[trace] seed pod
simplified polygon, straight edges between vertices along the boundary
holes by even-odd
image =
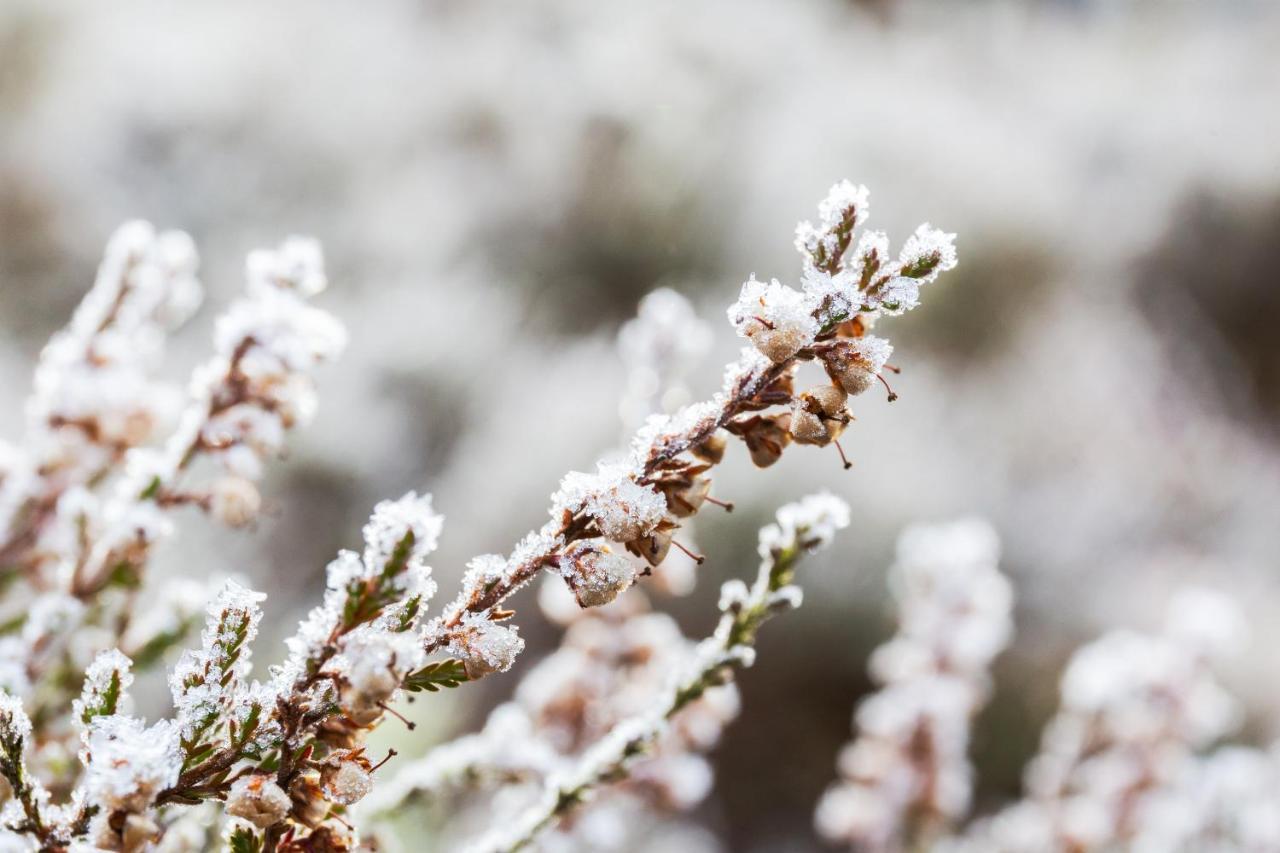
[[[850,395],[858,395],[870,388],[892,352],[892,346],[883,339],[872,336],[866,336],[861,338],[837,340],[822,352],[821,356],[828,374]]]
[[[229,815],[243,819],[263,829],[284,819],[291,807],[290,797],[275,782],[274,775],[257,773],[237,779],[229,791],[226,802],[226,811]]]
[[[850,418],[844,408],[844,391],[833,386],[820,386],[802,393],[795,401],[792,414],[791,433],[797,443],[809,445],[825,446],[839,437]]]
[[[608,545],[601,542],[575,542],[561,556],[561,574],[572,591],[579,606],[585,608],[603,605],[612,601],[635,581],[637,567],[623,555],[613,552]]]
[[[671,547],[674,531],[678,528],[678,524],[672,519],[668,518],[662,521],[650,534],[626,545],[629,551],[644,559],[652,566],[656,566],[663,562]]]
[[[367,795],[372,788],[371,766],[362,748],[334,753],[326,758],[320,770],[320,782],[326,796],[331,802],[348,806],[357,802]]]
[[[668,502],[671,512],[676,516],[682,518],[694,515],[705,502],[709,494],[711,486],[711,481],[708,477],[700,476],[695,476],[681,488],[673,489]]]
[[[746,445],[754,464],[762,468],[769,467],[781,457],[783,450],[790,442],[792,437],[790,432],[791,412],[764,416],[755,416],[731,423],[729,429],[741,437]]]
[[[700,444],[693,447],[691,452],[699,458],[712,464],[719,464],[723,459],[727,445],[727,441],[722,432],[716,431],[710,435]]]

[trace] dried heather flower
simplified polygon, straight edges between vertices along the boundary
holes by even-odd
[[[477,853],[521,850],[535,843],[540,835],[556,825],[604,785],[631,777],[639,765],[651,773],[661,773],[661,766],[642,761],[679,722],[681,712],[731,680],[733,669],[753,664],[755,637],[761,625],[782,609],[775,593],[789,586],[800,557],[809,550],[829,541],[834,529],[847,525],[849,509],[827,494],[784,507],[768,533],[761,531],[761,552],[766,554],[755,582],[745,597],[725,596],[721,599],[728,602],[714,635],[696,646],[680,665],[679,676],[657,704],[649,700],[642,711],[612,725],[606,734],[582,750],[577,760],[547,776],[541,797],[508,827],[493,830],[469,849]],[[706,792],[705,778],[681,775],[679,768],[690,766],[679,751],[668,766],[676,775],[665,777],[678,783],[664,790],[672,807],[696,803]],[[789,530],[790,538],[783,540],[775,532]],[[540,685],[529,680],[530,690]]]
[[[227,814],[250,822],[260,829],[264,829],[283,820],[293,805],[289,797],[279,786],[271,774],[255,773],[237,779],[232,785],[227,795],[226,808]]]
[[[898,849],[927,844],[968,810],[971,784],[967,753],[969,724],[986,694],[989,664],[1007,642],[1011,631],[1011,590],[997,569],[998,541],[993,530],[983,522],[972,520],[937,526],[908,528],[899,539],[898,559],[890,574],[899,609],[899,634],[873,654],[871,670],[882,689],[864,701],[856,715],[859,736],[842,751],[838,762],[842,779],[825,793],[814,816],[817,828],[827,839],[859,849]]]
[[[609,603],[633,583],[638,573],[636,565],[624,555],[613,552],[606,543],[598,542],[577,542],[566,549],[561,558],[561,573],[581,607],[594,607]]]

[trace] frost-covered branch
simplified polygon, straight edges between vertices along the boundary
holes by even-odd
[[[883,370],[892,347],[868,333],[877,317],[900,314],[918,305],[919,289],[956,264],[953,236],[922,225],[894,259],[889,254],[886,235],[868,231],[852,250],[852,235],[868,216],[868,190],[845,182],[834,186],[819,208],[822,221],[798,226],[796,245],[803,258],[800,289],[749,279],[727,314],[736,331],[754,345],[727,367],[723,390],[708,401],[687,406],[671,416],[654,416],[636,433],[626,458],[601,462],[594,474],[574,472],[565,477],[552,499],[549,522],[525,538],[508,557],[490,554],[472,561],[461,593],[428,628],[427,651],[451,647],[466,653],[467,636],[492,629],[483,626],[506,615],[501,603],[545,568],[573,577],[586,574],[607,577],[609,594],[626,587],[632,579],[615,571],[604,552],[605,541],[620,546],[656,565],[666,557],[682,518],[695,514],[707,499],[710,470],[723,459],[727,433],[742,439],[757,466],[773,465],[790,442],[823,446],[835,443],[850,420],[846,397],[866,391]],[[795,369],[805,361],[821,364],[832,381],[795,394]]]
[[[984,521],[966,520],[944,525],[911,527],[901,535],[890,580],[899,611],[899,633],[872,655],[871,672],[882,688],[863,702],[856,715],[858,737],[843,749],[838,760],[842,780],[831,787],[819,803],[815,820],[819,831],[829,840],[861,850],[925,849],[969,810],[973,774],[967,758],[970,722],[987,696],[990,663],[1006,644],[1012,631],[1010,585],[997,569],[999,544],[995,532]]]
[[[849,524],[849,507],[831,495],[820,494],[779,509],[776,522],[760,530],[761,568],[751,588],[738,579],[724,584],[719,605],[723,613],[714,635],[700,644],[686,667],[650,712],[622,722],[586,752],[580,764],[548,780],[541,802],[515,820],[511,828],[498,830],[475,844],[474,853],[524,850],[542,833],[591,797],[597,788],[626,777],[631,764],[646,753],[680,711],[708,691],[731,680],[735,669],[753,665],[755,654],[754,643],[759,628],[775,614],[798,607],[802,599],[800,588],[792,583],[797,565],[804,554],[829,544],[835,532]]]

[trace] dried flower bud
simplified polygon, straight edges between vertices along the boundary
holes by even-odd
[[[243,819],[263,829],[284,819],[291,807],[291,800],[270,774],[254,774],[237,779],[228,792],[226,810],[229,815]]]
[[[676,516],[682,518],[694,515],[701,507],[709,495],[711,487],[711,479],[704,476],[696,475],[691,478],[681,487],[673,489],[670,494],[668,503],[672,513]]]
[[[836,341],[822,353],[822,359],[829,375],[849,394],[855,396],[864,392],[874,384],[876,376],[880,373],[892,352],[892,347],[886,340],[872,336],[865,336],[860,338]]]
[[[791,433],[797,443],[824,446],[838,438],[850,419],[844,408],[845,393],[840,389],[827,385],[804,391],[794,402],[791,425]]]
[[[561,573],[581,608],[594,607],[609,603],[634,582],[637,572],[636,566],[623,555],[613,552],[606,543],[576,542],[563,553],[561,563]]]
[[[525,644],[514,628],[510,628],[485,620],[477,620],[458,630],[452,638],[448,649],[463,660],[468,677],[474,680],[489,674],[508,670]]]
[[[672,518],[666,518],[650,534],[626,545],[629,551],[646,560],[650,566],[657,566],[664,561],[671,547],[674,532],[679,526]]]
[[[775,363],[783,363],[811,342],[818,329],[818,324],[804,294],[774,280],[768,283],[757,281],[753,276],[743,285],[738,301],[728,309],[729,319],[740,335],[749,339],[761,353]]]
[[[120,832],[119,849],[122,853],[139,853],[149,847],[151,842],[157,839],[160,834],[160,827],[156,822],[146,815],[134,813],[124,816],[123,825]]]
[[[352,805],[365,797],[372,788],[371,764],[365,756],[363,748],[336,752],[327,757],[320,767],[320,781],[326,797],[332,802],[342,805]]]
[[[712,464],[719,464],[723,459],[727,444],[727,440],[721,432],[717,431],[708,436],[703,442],[692,448],[692,453],[699,458]]]
[[[210,491],[210,511],[218,521],[231,527],[243,527],[255,519],[261,507],[261,497],[256,485],[244,477],[233,475],[226,475],[215,480]]]
[[[292,805],[290,816],[293,820],[308,827],[317,827],[328,817],[330,806],[318,781],[311,775],[299,775],[290,786],[289,792]]]
[[[792,440],[791,430],[791,413],[782,413],[765,416],[755,416],[730,424],[730,430],[741,437],[746,445],[754,465],[763,468],[771,466],[781,457],[783,450]]]

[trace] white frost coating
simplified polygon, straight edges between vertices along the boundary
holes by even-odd
[[[26,739],[30,736],[32,729],[31,722],[20,699],[11,695],[7,691],[0,690],[0,727],[3,731],[4,736],[11,739]]]
[[[91,757],[86,771],[85,790],[90,802],[101,805],[108,812],[119,809],[135,812],[145,809],[159,792],[175,783],[181,770],[182,758],[177,727],[169,720],[160,721],[149,727],[137,718],[117,715],[95,719],[88,735],[87,754]]]
[[[919,226],[912,236],[907,239],[900,253],[899,262],[903,268],[909,268],[916,264],[925,263],[931,267],[925,276],[918,279],[922,284],[934,281],[940,273],[953,269],[957,263],[957,256],[954,242],[957,234],[944,232],[926,223]]]
[[[847,527],[850,521],[849,506],[841,499],[825,491],[808,496],[797,502],[785,505],[778,510],[775,522],[760,530],[758,551],[762,557],[768,559],[773,551],[780,551],[800,545],[813,548],[825,546],[832,540],[836,531]]]
[[[855,225],[863,225],[869,216],[869,191],[865,186],[852,184],[849,180],[842,180],[831,187],[819,206],[820,222],[816,225],[808,221],[802,221],[796,227],[795,248],[808,259],[816,253],[821,245],[831,254],[836,248],[832,233],[842,222],[846,211],[852,207],[855,211]]]
[[[412,631],[400,634],[398,622],[403,607],[414,598],[423,609],[437,591],[430,568],[422,561],[436,549],[444,518],[433,510],[431,494],[418,495],[411,491],[397,500],[379,502],[363,530],[366,544],[362,554],[341,550],[327,568],[326,592],[322,604],[312,610],[294,635],[285,641],[290,652],[284,664],[272,670],[272,684],[284,695],[307,673],[308,662],[318,659],[339,627],[353,589],[359,591],[372,581],[395,600],[378,620],[345,637],[339,654],[326,667],[326,671],[358,682],[343,700],[361,712],[392,695],[375,672],[381,667],[391,667],[386,671],[402,676],[419,661],[406,644],[406,638],[418,636]],[[410,531],[414,535],[403,568],[389,575],[385,571],[396,547]]]
[[[566,511],[573,513],[584,510],[594,519],[604,537],[614,542],[624,543],[633,541],[651,532],[664,517],[667,507],[665,498],[654,488],[636,483],[632,466],[616,463],[600,463],[597,473],[571,472],[562,479],[559,490],[551,496],[557,512]]]
[[[81,696],[73,704],[73,725],[82,725],[82,717],[86,710],[99,710],[105,695],[115,680],[120,699],[116,707],[120,708],[129,688],[133,684],[132,661],[117,649],[109,649],[99,653],[86,670]]]
[[[1247,749],[1248,760],[1236,763],[1242,752],[1229,749],[1201,759],[1194,753],[1232,731],[1240,722],[1239,708],[1208,668],[1208,651],[1220,641],[1236,642],[1239,630],[1237,609],[1218,593],[1193,589],[1175,595],[1163,634],[1150,635],[1116,629],[1075,652],[1062,677],[1060,710],[1044,729],[1040,752],[1029,764],[1025,775],[1026,798],[974,827],[966,841],[975,849],[1060,849],[1067,844],[1081,844],[1093,849],[1172,850],[1225,849],[1272,849],[1280,835],[1280,824],[1272,818],[1262,824],[1251,823],[1261,813],[1274,816],[1275,769],[1264,770],[1275,759]],[[1220,799],[1216,769],[1229,766],[1271,796],[1265,805],[1246,794],[1232,797],[1228,812]],[[1271,843],[1217,846],[1235,838],[1261,838]]]
[[[898,634],[874,652],[869,669],[882,687],[863,702],[855,717],[859,736],[841,751],[838,762],[841,778],[821,798],[815,814],[815,827],[828,840],[857,848],[894,849],[909,842],[901,835],[911,814],[926,815],[945,824],[961,818],[969,807],[972,773],[967,757],[970,721],[985,699],[991,661],[1007,644],[1012,630],[1010,585],[997,569],[1000,542],[987,523],[973,519],[938,525],[912,525],[898,540],[898,558],[890,573],[891,588],[899,608]],[[918,744],[929,744],[923,754]]]
[[[260,829],[264,829],[282,819],[287,815],[292,805],[290,798],[285,791],[276,784],[273,776],[266,774],[252,774],[237,779],[232,785],[227,797],[226,813],[230,815],[250,822]]]
[[[818,331],[818,322],[813,313],[814,307],[804,293],[783,285],[775,279],[766,284],[753,276],[742,287],[739,298],[727,311],[728,318],[740,336],[750,339],[760,352],[775,363],[786,361],[811,342]]]
[[[660,288],[644,296],[638,308],[637,316],[623,325],[618,334],[618,350],[628,374],[627,389],[620,403],[620,413],[625,426],[632,427],[650,414],[670,411],[688,401],[690,393],[685,381],[688,371],[705,356],[710,347],[712,337],[710,326],[699,318],[690,302],[679,293],[668,288]]]
[[[460,631],[455,632],[448,647],[450,652],[462,659],[469,677],[475,678],[509,669],[516,657],[524,647],[524,641],[520,638],[516,629],[494,623],[486,619],[472,618],[466,621]]]
[[[282,289],[295,291],[306,297],[316,295],[327,287],[322,248],[319,242],[312,238],[299,236],[290,236],[275,250],[257,250],[250,253],[246,262],[246,272],[251,291],[257,293],[269,289]]]
[[[234,692],[251,670],[251,648],[262,614],[258,604],[267,596],[248,589],[233,581],[227,581],[222,590],[207,609],[207,620],[201,636],[202,648],[185,652],[170,675],[169,681],[176,712],[176,718],[183,738],[192,738],[205,728],[233,703]]]
[[[372,515],[363,530],[366,547],[364,555],[365,566],[371,570],[379,570],[388,563],[394,550],[407,534],[413,533],[413,540],[407,556],[410,563],[418,563],[436,549],[444,518],[433,510],[431,494],[419,496],[412,491],[395,501],[383,501],[377,504]]]

